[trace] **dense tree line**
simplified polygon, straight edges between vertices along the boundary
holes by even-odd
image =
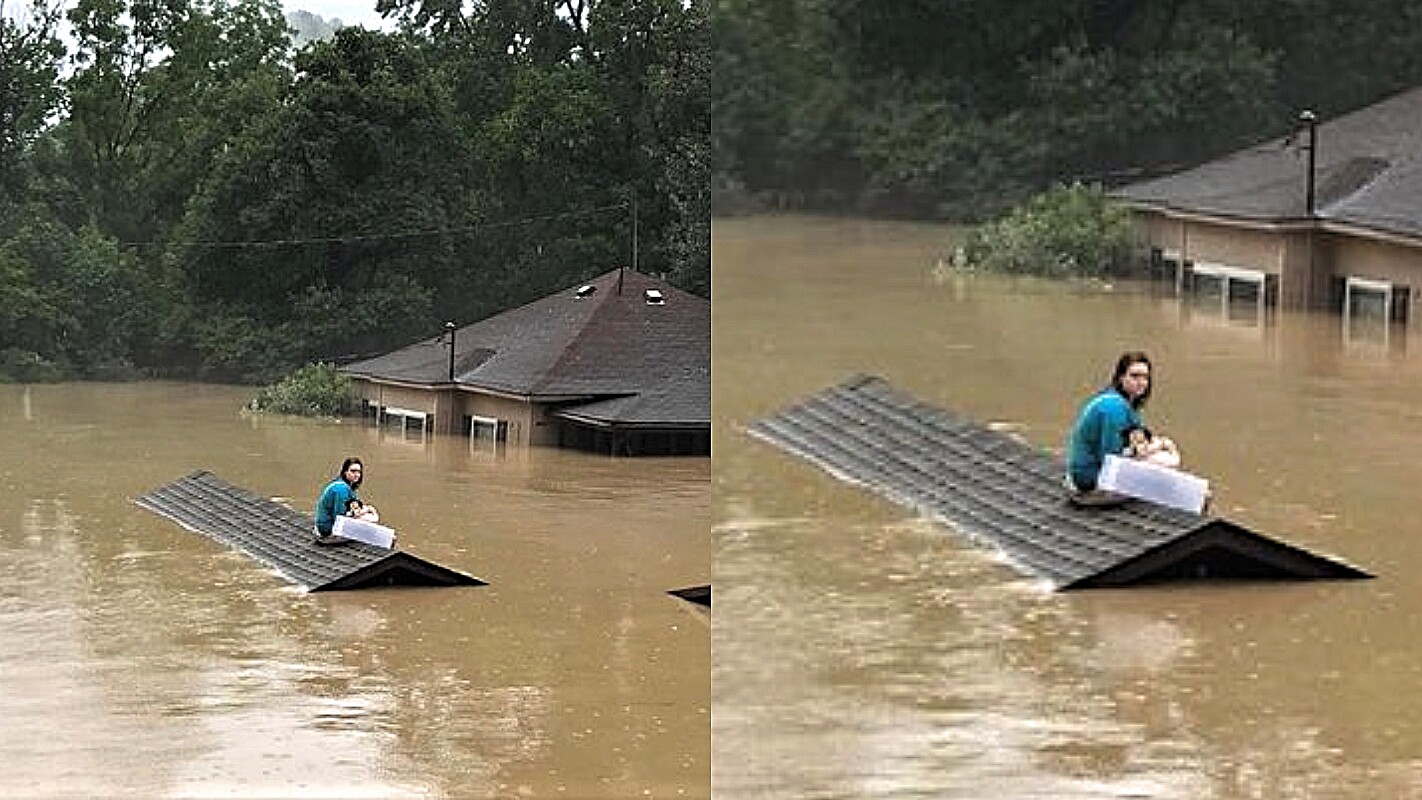
[[[713,146],[718,203],[748,197],[784,204],[969,219],[988,214],[1054,183],[1078,180],[1112,183],[1186,166],[1290,129],[1303,108],[1330,117],[1422,82],[1422,6],[1402,0],[1030,0],[1008,3],[990,0],[717,0],[710,13],[718,60],[712,96]]]
[[[705,0],[490,0],[469,4],[429,0],[379,0],[378,10],[398,26],[394,32],[347,28],[295,51],[277,0],[75,0],[33,0],[18,10],[0,1],[0,373],[16,377],[134,373],[264,380],[307,361],[367,353],[439,331],[446,319],[463,324],[631,261],[694,292],[709,294],[710,126],[710,44]]]

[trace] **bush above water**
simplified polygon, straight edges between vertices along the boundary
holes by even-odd
[[[358,401],[350,378],[338,371],[334,365],[317,363],[302,367],[275,383],[261,389],[251,403],[251,408],[257,411],[306,416],[343,416],[356,411]]]
[[[67,376],[61,366],[33,351],[12,347],[7,347],[0,351],[0,382],[28,383],[60,381]]]
[[[1135,237],[1129,209],[1108,199],[1101,187],[1078,184],[1057,186],[1032,198],[1003,218],[983,226],[972,233],[953,258],[955,266],[988,271],[1061,277],[1103,277],[1124,275],[1131,269]]]

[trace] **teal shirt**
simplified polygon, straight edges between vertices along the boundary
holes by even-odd
[[[1073,427],[1068,444],[1067,457],[1068,474],[1077,488],[1084,491],[1094,489],[1106,454],[1120,454],[1123,448],[1125,431],[1131,426],[1140,424],[1140,417],[1123,395],[1113,388],[1107,388],[1092,397],[1083,407]]]
[[[334,525],[336,516],[347,512],[352,501],[357,499],[354,489],[342,478],[336,478],[327,485],[322,492],[316,504],[315,511],[315,527],[323,534],[330,534]]]

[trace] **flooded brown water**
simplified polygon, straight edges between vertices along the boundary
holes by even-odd
[[[358,424],[323,424],[239,415],[249,389],[159,383],[0,386],[0,556],[6,571],[0,590],[0,797],[356,797],[707,797],[710,792],[710,618],[706,610],[665,593],[710,580],[710,466],[709,459],[618,459],[547,449],[494,457],[447,436],[423,442]],[[485,587],[391,589],[308,594],[241,555],[132,504],[132,498],[199,468],[305,511],[346,454],[362,455],[368,471],[362,492],[398,530],[409,552],[491,582]]]
[[[714,222],[714,517],[716,604],[713,644],[713,787],[716,798],[1422,798],[1422,567],[1422,344],[1415,333],[1383,344],[1345,332],[1340,315],[1285,314],[1253,323],[1135,285],[1112,286],[944,273],[933,269],[949,238],[940,227],[789,217]],[[1216,512],[1275,538],[1338,557],[1377,574],[1377,580],[1328,583],[1193,585],[1070,593],[1049,593],[950,531],[745,435],[748,423],[857,372],[878,374],[929,402],[1014,429],[1040,447],[1059,450],[1078,403],[1101,384],[1119,351],[1138,348],[1153,355],[1157,382],[1146,419],[1181,443],[1188,468],[1213,480]]]

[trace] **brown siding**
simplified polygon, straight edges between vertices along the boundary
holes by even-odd
[[[1286,247],[1282,236],[1276,233],[1169,218],[1161,214],[1152,212],[1139,212],[1137,216],[1148,245],[1168,253],[1179,255],[1182,260],[1192,262],[1205,262],[1262,271],[1271,274],[1283,274],[1286,261]]]
[[[1422,250],[1402,245],[1343,236],[1328,237],[1330,267],[1333,274],[1342,277],[1356,277],[1384,281],[1408,287],[1410,291],[1407,300],[1406,319],[1417,320],[1416,307],[1422,295]]]
[[[1195,219],[1179,219],[1157,211],[1139,210],[1134,215],[1146,244],[1190,263],[1209,263],[1256,270],[1278,277],[1278,304],[1289,309],[1315,308],[1336,310],[1336,284],[1339,278],[1354,277],[1383,281],[1409,288],[1408,305],[1422,303],[1422,247],[1318,230],[1262,230]],[[1412,312],[1400,318],[1417,319]]]
[[[396,407],[437,415],[438,411],[435,393],[424,389],[396,386],[374,383],[358,379],[354,381],[358,394],[372,405],[383,408]]]
[[[535,426],[535,407],[529,402],[490,395],[465,391],[460,393],[459,427],[454,429],[455,433],[462,433],[463,417],[467,415],[503,420],[508,423],[508,446],[524,446],[549,443],[539,435],[542,430]]]
[[[1422,287],[1422,251],[1396,244],[1334,235],[1327,238],[1331,272],[1339,276],[1351,276],[1379,280],[1416,287]]]
[[[1201,261],[1258,270],[1272,274],[1281,274],[1283,261],[1281,236],[1273,233],[1199,223],[1190,223],[1185,235],[1187,246],[1182,255],[1184,259],[1197,262]]]
[[[1150,247],[1158,248],[1163,251],[1180,252],[1185,244],[1183,223],[1179,220],[1171,219],[1157,213],[1144,213],[1137,215],[1142,223],[1147,243]]]
[[[1295,309],[1325,306],[1329,295],[1327,260],[1312,247],[1317,235],[1311,232],[1293,232],[1280,235],[1282,254],[1282,272],[1279,293],[1279,303],[1281,307]]]
[[[461,435],[464,431],[464,416],[476,416],[501,420],[508,422],[508,445],[557,444],[556,428],[546,422],[544,411],[525,401],[466,391],[455,393],[450,391],[390,385],[356,379],[355,384],[358,395],[372,405],[382,408],[395,407],[424,412],[433,416],[433,433]]]

